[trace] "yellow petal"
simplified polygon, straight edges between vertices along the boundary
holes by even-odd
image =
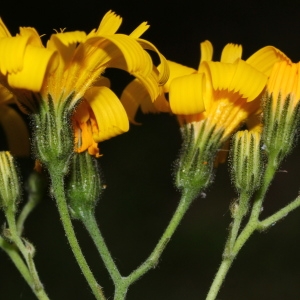
[[[227,63],[215,62],[210,62],[212,61],[208,62],[204,62],[201,67],[200,70],[206,74],[208,78],[210,78],[214,90],[223,90],[228,89],[231,84],[232,79],[236,70],[236,65]]]
[[[35,28],[29,27],[20,27],[20,36],[26,37],[27,36],[29,37],[29,41],[28,41],[31,45],[39,47],[43,47],[43,45],[39,35]]]
[[[146,40],[140,39],[137,40],[144,50],[145,49],[150,50],[156,52],[154,53],[158,54],[160,61],[159,70],[158,83],[159,85],[163,85],[167,82],[170,73],[167,61],[165,58],[154,45]]]
[[[274,102],[275,100],[276,102],[280,94],[284,100],[290,93],[292,97],[292,99],[296,99],[296,103],[300,101],[300,75],[299,77],[300,69],[300,63],[294,64],[290,64],[284,61],[275,64],[270,77],[267,87],[269,93],[272,93]]]
[[[168,66],[170,71],[170,75],[168,80],[164,86],[163,87],[165,93],[169,92],[170,86],[171,83],[174,78],[180,77],[186,75],[192,74],[197,72],[195,69],[182,65],[172,61],[167,60]],[[158,68],[160,69],[160,65]]]
[[[8,143],[9,149],[13,155],[20,156],[29,156],[30,152],[29,134],[25,123],[21,116],[13,109],[10,107],[3,104],[0,108],[0,123],[3,129]]]
[[[153,98],[157,97],[158,94],[157,79],[153,78],[153,67],[150,55],[141,47],[137,41],[126,35],[116,34],[114,36],[100,37],[94,37],[87,39],[85,43],[79,45],[73,58],[74,63],[71,64],[68,73],[68,78],[66,78],[65,90],[67,95],[75,89],[77,93],[76,98],[82,97],[86,90],[99,76],[105,69],[107,67],[123,69],[148,84],[150,89],[154,89],[154,93]]]
[[[93,137],[96,142],[100,142],[111,138],[115,136],[128,131],[129,129],[129,124],[127,115],[123,107],[118,98],[109,88],[105,87],[92,87],[85,93],[85,97],[91,107],[93,111],[99,128],[99,132],[94,134]]]
[[[47,43],[47,49],[53,50],[54,51],[58,51],[65,65],[68,64],[72,57],[78,43],[83,43],[86,39],[86,33],[82,31],[74,31],[72,32],[67,32],[57,33],[52,35]]]
[[[0,38],[5,37],[11,37],[11,35],[9,31],[5,25],[1,18],[0,19]]]
[[[126,86],[122,93],[120,100],[124,107],[129,119],[131,123],[137,125],[141,124],[135,121],[135,116],[139,107],[140,107],[143,113],[153,113],[166,112],[170,112],[169,104],[163,94],[162,89],[160,94],[153,103],[152,100],[148,92],[143,84],[139,80],[135,79]]]
[[[221,59],[220,61],[224,63],[234,63],[237,59],[241,59],[242,55],[242,46],[240,45],[229,43],[224,48],[222,52]]]
[[[24,57],[25,49],[27,45],[29,38],[30,37],[23,37],[19,36],[17,37],[13,37],[1,38],[0,41],[0,58],[1,56],[0,65],[0,71],[4,76],[8,73],[17,72],[21,70],[23,66],[24,62]]]
[[[267,81],[267,76],[261,72],[249,65],[245,61],[239,60],[237,64],[236,72],[235,73],[230,86],[229,89],[239,93],[243,98],[247,98],[247,103],[253,100],[261,93],[265,86]]]
[[[96,30],[96,35],[110,35],[115,34],[115,33],[119,28],[122,22],[122,18],[114,13],[114,12],[110,10],[110,11],[105,14],[101,21],[97,31]]]
[[[268,77],[242,60],[238,60],[235,64],[227,64],[219,62],[207,62],[206,65],[210,72],[212,83],[214,90],[226,90],[236,92],[240,94],[243,98],[247,98],[247,101],[251,101],[255,99],[262,91],[266,84]]]
[[[135,116],[139,107],[144,103],[149,103],[153,106],[151,98],[148,92],[142,83],[136,79],[135,79],[128,84],[123,91],[120,100],[127,114],[128,118],[130,122],[136,125],[137,125],[141,124],[135,121]]]
[[[148,22],[144,22],[140,24],[129,36],[131,36],[133,38],[137,39],[151,26],[146,23]]]
[[[289,58],[282,52],[278,49],[272,46],[267,46],[262,48],[256,52],[246,60],[247,63],[251,65],[258,70],[268,76],[270,75],[273,66],[276,62],[283,61],[291,62]]]
[[[38,93],[41,89],[48,66],[53,58],[55,53],[54,52],[44,48],[35,47],[30,45],[29,44],[26,48],[23,60],[23,65],[22,70],[16,73],[12,73],[8,75],[8,81],[9,85],[13,88],[25,89],[30,90]]]
[[[205,75],[203,73],[199,74],[193,74],[180,77],[176,78],[171,82],[169,95],[169,99],[171,110],[174,114],[185,115],[201,113],[205,110],[204,106],[203,95],[203,79]]]
[[[210,41],[207,40],[201,43],[200,42],[200,47],[201,55],[200,64],[204,61],[210,61],[212,60],[213,52],[213,47]]]

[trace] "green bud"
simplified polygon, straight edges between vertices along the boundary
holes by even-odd
[[[230,148],[231,171],[232,180],[238,192],[239,193],[243,192],[250,196],[260,187],[264,166],[262,159],[261,150],[261,136],[259,132],[253,132],[246,130],[244,131],[239,131],[234,135],[231,150]]]
[[[177,168],[175,185],[181,190],[186,189],[192,190],[195,196],[195,197],[209,185],[212,180],[213,174],[213,165],[217,151],[221,144],[221,139],[223,135],[223,131],[217,131],[216,133],[215,127],[209,127],[206,120],[200,123],[196,134],[193,122],[182,126],[182,130],[183,142],[180,156],[176,163]]]
[[[271,157],[275,160],[273,165],[278,165],[291,151],[295,145],[298,137],[298,129],[300,121],[300,101],[293,99],[290,94],[284,99],[279,93],[278,99],[273,99],[273,96],[267,94],[264,99],[263,114],[263,123],[264,127],[262,135],[262,140],[264,144],[264,149],[270,158]]]
[[[67,179],[67,186],[66,186],[68,202],[70,210],[71,216],[75,219],[83,220],[87,214],[93,213],[98,199],[99,199],[102,189],[101,185],[101,181],[99,169],[97,164],[97,160],[86,151],[82,153],[75,153],[71,161],[70,168],[70,173]]]
[[[31,115],[33,127],[33,144],[36,156],[48,169],[51,168],[52,172],[56,171],[61,173],[62,171],[66,173],[69,160],[73,153],[74,141],[70,118],[71,114],[69,107],[73,95],[70,95],[67,100],[55,103],[49,94],[47,101],[43,99],[39,99],[38,110]]]
[[[0,203],[1,207],[5,210],[8,208],[12,209],[12,211],[16,212],[16,207],[21,197],[21,189],[17,169],[14,160],[13,156],[8,152],[1,151],[0,154]]]

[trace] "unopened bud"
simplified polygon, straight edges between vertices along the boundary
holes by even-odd
[[[5,211],[9,207],[14,211],[16,210],[16,206],[21,196],[21,191],[18,173],[16,167],[13,156],[9,152],[5,151],[1,151],[0,154],[0,201],[1,206]]]
[[[70,168],[70,173],[67,179],[67,192],[68,202],[70,210],[71,215],[74,219],[78,219],[82,220],[86,215],[94,212],[94,209],[102,191],[100,174],[96,159],[85,151],[86,152],[80,153],[75,153],[71,161]]]
[[[261,183],[262,174],[264,169],[261,152],[260,145],[261,136],[259,132],[244,130],[246,131],[240,131],[235,134],[233,138],[232,146],[230,151],[231,163],[231,171],[232,179],[236,188],[239,193],[243,192],[251,196],[259,187]]]

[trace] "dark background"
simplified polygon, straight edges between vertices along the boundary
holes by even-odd
[[[40,2],[12,0],[0,6],[0,15],[13,34],[18,33],[18,26],[33,26],[42,34],[50,35],[54,29],[81,30],[88,31],[97,27],[103,15],[110,9],[123,17],[122,33],[129,33],[145,20],[152,26],[143,36],[155,44],[168,59],[197,68],[199,60],[199,43],[207,38],[213,43],[215,51],[214,59],[219,59],[222,48],[229,42],[243,44],[243,58],[250,56],[253,52],[266,45],[274,45],[283,51],[295,62],[300,60],[300,17],[298,1],[238,1],[179,1],[96,1],[86,0],[81,2],[46,0]],[[128,133],[100,144],[104,156],[99,159],[107,188],[97,207],[97,218],[108,245],[122,273],[126,275],[136,267],[149,255],[176,208],[180,195],[173,187],[172,165],[177,156],[181,141],[176,119],[168,115],[144,115],[139,114],[137,119],[142,122],[143,126],[132,126]],[[127,300],[159,300],[204,299],[220,262],[230,220],[229,205],[236,196],[229,179],[227,165],[222,165],[217,171],[215,181],[208,190],[206,198],[199,198],[194,202],[165,251],[157,268],[151,271],[129,289]],[[237,258],[218,297],[223,300],[236,299],[300,299],[300,212],[296,211],[263,235],[256,233],[248,242]],[[65,238],[54,201],[47,196],[33,213],[26,224],[25,235],[37,248],[36,263],[42,280],[51,299],[94,299],[85,281],[81,274]],[[287,171],[278,173],[265,201],[263,216],[267,216],[298,196],[299,183],[299,146],[281,168]],[[0,255],[1,262],[0,299],[34,299],[33,295],[3,251]],[[113,287],[93,245],[81,225],[76,223],[76,229],[88,261],[108,298],[112,299]],[[107,72],[113,79],[113,88],[118,94],[125,79],[122,72]],[[20,160],[24,175],[32,166],[32,161]]]

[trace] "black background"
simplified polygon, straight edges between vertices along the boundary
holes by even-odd
[[[295,63],[300,57],[300,17],[298,1],[230,1],[119,1],[96,1],[86,0],[81,2],[48,0],[40,1],[10,1],[0,6],[0,15],[12,33],[18,33],[18,26],[33,26],[42,34],[50,35],[54,29],[83,30],[87,32],[97,27],[103,15],[111,9],[124,18],[120,32],[129,33],[145,20],[152,26],[143,36],[155,44],[168,59],[197,68],[199,60],[199,43],[207,38],[214,44],[214,59],[218,59],[225,44],[229,42],[243,44],[243,58],[250,56],[253,52],[266,45],[273,45],[284,51]],[[176,119],[168,115],[139,115],[137,119],[142,122],[143,126],[132,126],[128,133],[105,142],[100,145],[103,156],[99,159],[107,188],[97,207],[97,218],[108,245],[122,274],[126,275],[141,263],[150,253],[167,224],[181,195],[173,188],[172,165],[177,156],[181,141]],[[129,289],[127,300],[180,299],[204,299],[220,262],[230,220],[229,205],[236,196],[229,179],[227,165],[222,165],[217,171],[215,181],[208,190],[206,198],[199,198],[194,202],[164,253],[157,268],[152,270]],[[217,299],[300,299],[300,259],[300,212],[296,211],[266,233],[253,235],[235,262]],[[47,196],[26,222],[25,235],[37,248],[36,261],[40,276],[51,299],[94,299],[85,281],[81,274],[65,238],[54,201]],[[297,196],[299,185],[299,148],[295,148],[295,153],[282,165],[282,169],[288,171],[278,173],[270,190],[264,206],[263,216],[267,216]],[[1,266],[0,299],[34,299],[33,295],[5,254],[0,252]],[[108,297],[112,299],[113,287],[93,245],[81,224],[76,224],[76,229],[88,261]],[[118,93],[122,88],[126,78],[122,72],[108,72],[113,78],[112,88]],[[32,167],[32,161],[22,159],[20,163],[24,172]]]

